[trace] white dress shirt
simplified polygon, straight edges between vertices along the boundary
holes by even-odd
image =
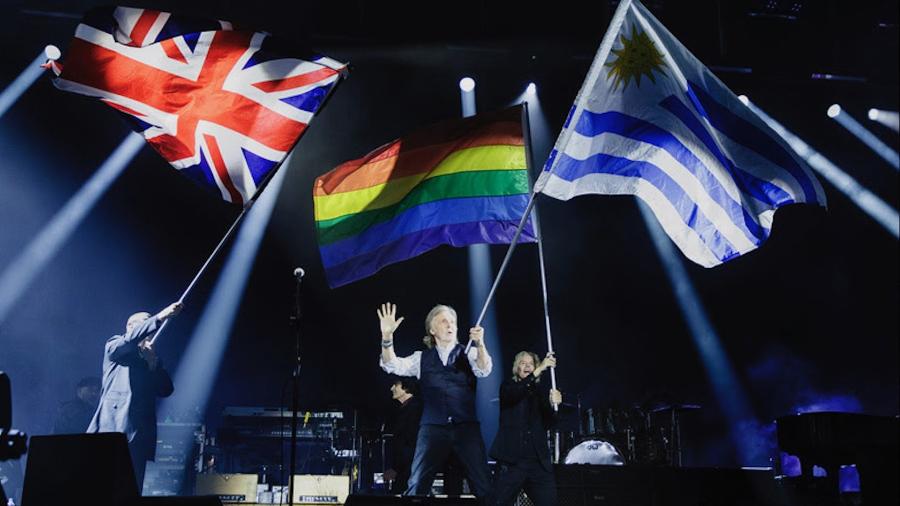
[[[383,358],[380,358],[380,366],[385,372],[399,376],[414,376],[420,379],[421,373],[421,361],[422,351],[416,351],[412,355],[405,357],[396,356],[391,362],[386,363]],[[467,358],[475,376],[481,378],[488,376],[492,370],[492,360],[490,355],[486,355],[485,366],[484,370],[477,365],[478,349],[473,345],[469,350]],[[450,353],[459,342],[457,342],[444,346],[437,344],[436,347],[439,357],[444,366],[446,366]]]

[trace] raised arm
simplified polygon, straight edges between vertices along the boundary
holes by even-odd
[[[393,362],[396,357],[393,345],[394,333],[404,319],[404,317],[396,318],[396,305],[389,302],[382,305],[377,311],[380,323],[382,354],[382,362],[386,364]]]
[[[155,315],[148,318],[141,323],[130,330],[123,336],[117,336],[107,342],[106,352],[112,361],[117,362],[122,361],[127,355],[138,352],[138,344],[158,330],[159,326],[166,320],[178,314],[183,306],[180,302],[174,302]]]
[[[411,376],[418,377],[420,373],[421,352],[416,352],[408,357],[398,357],[395,353],[393,344],[394,332],[403,321],[405,317],[396,318],[396,305],[389,303],[383,304],[377,311],[380,323],[382,351],[380,365],[385,372],[400,376]]]

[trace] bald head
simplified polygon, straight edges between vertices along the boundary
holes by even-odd
[[[140,325],[145,321],[152,316],[147,312],[138,312],[131,315],[128,319],[126,325],[126,334],[130,332],[135,328]]]

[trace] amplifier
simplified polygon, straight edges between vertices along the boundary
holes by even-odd
[[[256,503],[258,478],[257,474],[197,474],[196,479],[195,495],[217,495],[221,501],[227,503]]]
[[[311,505],[340,504],[345,504],[350,491],[350,477],[343,475],[294,475],[294,495],[293,500],[294,504]]]

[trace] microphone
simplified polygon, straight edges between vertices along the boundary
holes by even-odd
[[[305,276],[305,271],[302,267],[298,267],[294,269],[293,273],[296,279],[299,281]]]

